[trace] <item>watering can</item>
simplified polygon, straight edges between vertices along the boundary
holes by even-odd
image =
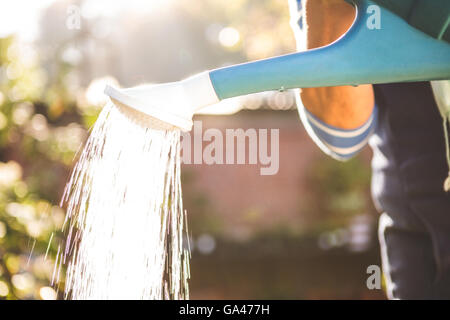
[[[450,30],[450,0],[347,0],[356,7],[356,17],[353,24],[345,34],[334,42],[324,47],[226,67],[204,72],[181,81],[156,85],[147,85],[125,89],[117,89],[107,85],[105,92],[116,104],[139,111],[149,117],[149,127],[176,127],[186,131],[191,130],[193,114],[200,109],[224,99],[269,90],[283,90],[298,88],[387,83],[398,82],[444,80],[450,79]],[[380,28],[370,28],[368,21],[372,18],[374,5],[379,10]]]
[[[424,7],[433,7],[436,16],[445,11],[446,25],[436,26],[441,31],[433,30],[433,27],[419,21],[414,23],[428,33],[423,32],[407,23],[402,17],[380,5],[381,29],[369,29],[368,22],[371,18],[370,7],[376,3],[387,4],[397,12],[404,15],[412,1],[386,1],[353,0],[357,10],[356,20],[346,34],[332,44],[320,48],[249,63],[233,66],[211,71],[210,77],[218,97],[222,99],[255,92],[296,88],[367,84],[450,79],[450,44],[442,40],[443,36],[450,39],[450,28],[445,29],[450,19],[450,1],[423,0]],[[429,13],[416,8],[417,15]],[[436,2],[447,8],[435,7]]]

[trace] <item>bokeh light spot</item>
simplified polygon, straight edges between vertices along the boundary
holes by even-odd
[[[239,31],[236,29],[231,27],[227,27],[223,29],[222,29],[219,34],[219,41],[222,46],[230,48],[236,46],[239,42],[241,38]]]

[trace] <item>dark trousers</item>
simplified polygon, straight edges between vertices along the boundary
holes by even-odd
[[[388,213],[383,213],[380,218],[379,231],[379,235],[383,265],[383,269],[386,282],[388,296],[392,299],[450,299],[450,278],[449,257],[444,257],[438,248],[443,245],[450,247],[450,233],[447,233],[446,239],[438,236],[433,229],[429,229],[424,225],[420,229],[416,223],[421,221],[413,221],[409,224],[405,219],[396,219],[396,216]],[[416,220],[413,214],[410,213],[412,218],[411,220]],[[438,241],[442,243],[435,243]]]
[[[382,215],[380,219],[379,229],[383,266],[389,297],[399,299],[450,299],[450,194],[443,191],[443,183],[448,174],[449,169],[446,161],[444,133],[442,122],[429,83],[425,82],[412,83],[374,85],[375,96],[379,109],[379,117],[377,127],[371,143],[374,154],[372,162],[372,191],[375,202]]]

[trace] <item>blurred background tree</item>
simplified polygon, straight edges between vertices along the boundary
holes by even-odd
[[[41,67],[38,54],[34,48],[16,41],[15,37],[0,38],[0,221],[0,297],[9,298],[33,299],[37,298],[50,299],[56,297],[56,292],[50,285],[54,269],[54,259],[61,235],[59,231],[64,220],[64,211],[57,206],[62,188],[76,150],[83,141],[86,132],[79,123],[81,118],[61,89],[47,88],[47,72]]]

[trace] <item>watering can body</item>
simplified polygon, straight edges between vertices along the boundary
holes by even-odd
[[[407,21],[412,26],[436,39],[443,40],[450,42],[450,30],[449,26],[450,20],[450,1],[446,0],[372,0],[377,4],[382,6]]]
[[[424,26],[425,33],[409,24],[399,13],[406,12],[411,1],[367,0],[351,0],[357,10],[355,21],[349,30],[339,39],[328,46],[306,51],[213,70],[209,73],[211,81],[219,99],[223,99],[263,91],[299,88],[400,82],[442,80],[450,79],[450,44],[443,39],[450,32],[443,22],[436,30],[426,24],[421,23],[419,17],[414,20],[417,25]],[[440,19],[448,23],[450,4],[443,8],[433,8],[445,12]],[[370,22],[374,14],[378,14],[380,19],[379,28],[371,28]],[[396,11],[390,11],[387,3],[403,3],[405,7],[398,5]],[[426,0],[431,4],[435,1]]]

